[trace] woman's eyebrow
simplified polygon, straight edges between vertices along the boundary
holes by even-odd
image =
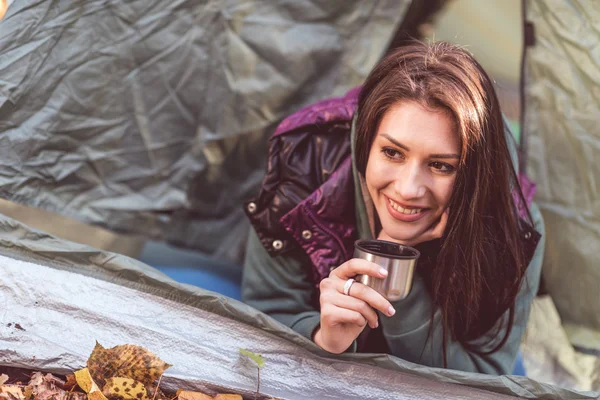
[[[382,133],[381,136],[385,138],[398,147],[399,147],[405,150],[405,151],[409,152],[410,150],[407,146],[398,141],[389,135],[385,133]],[[432,154],[429,156],[430,158],[449,159],[460,159],[460,155],[459,154],[455,154],[451,153],[453,154]]]
[[[431,153],[430,158],[434,158],[451,159],[460,159],[460,156],[457,154],[432,154]]]
[[[385,138],[391,142],[398,147],[399,147],[405,150],[406,151],[410,151],[410,149],[409,148],[393,138],[389,135],[385,133],[382,133],[381,136]]]

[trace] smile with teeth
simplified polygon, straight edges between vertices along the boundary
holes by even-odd
[[[419,214],[423,209],[419,208],[404,208],[392,200],[388,198],[389,203],[392,208],[401,213],[409,215],[415,214]]]

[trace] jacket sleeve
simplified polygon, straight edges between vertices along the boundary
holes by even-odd
[[[272,317],[312,341],[312,333],[320,323],[320,315],[311,302],[315,289],[307,270],[303,265],[302,257],[290,254],[283,256],[270,256],[261,243],[254,229],[250,229],[250,234],[248,239],[242,279],[242,298],[245,303]]]
[[[443,367],[442,342],[442,330],[439,311],[435,313],[430,337],[431,299],[421,279],[417,277],[408,298],[392,303],[396,310],[395,316],[389,318],[379,313],[380,323],[392,354],[409,361],[434,367]],[[502,375],[511,374],[527,323],[532,302],[538,290],[545,243],[544,235],[542,235],[526,273],[526,277],[516,300],[514,325],[505,345],[495,353],[488,355],[481,355],[468,351],[459,342],[451,341],[447,342],[447,354],[448,368],[470,372]],[[538,206],[532,203],[531,212],[535,229],[543,234],[545,228]],[[485,336],[477,340],[487,344],[491,336]]]

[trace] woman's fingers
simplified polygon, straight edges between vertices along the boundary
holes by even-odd
[[[447,224],[449,215],[448,208],[442,214],[439,219],[426,230],[421,236],[419,242],[420,243],[431,240],[438,239],[442,237],[446,229]]]
[[[343,295],[347,297],[353,297],[365,303],[374,309],[381,311],[383,314],[391,317],[395,314],[395,310],[389,301],[386,299],[379,293],[372,288],[365,285],[359,282],[354,282],[351,287],[348,296]],[[342,291],[344,282],[342,282]]]
[[[348,279],[362,274],[377,278],[384,279],[387,275],[387,270],[372,262],[362,259],[355,258],[346,262],[339,267],[333,270],[329,277],[321,281],[321,292],[325,292],[329,289],[333,289],[337,292],[343,294],[345,285]],[[385,315],[392,316],[395,312],[389,301],[385,299],[382,295],[373,289],[358,282],[354,282],[349,291],[349,295],[365,302],[373,308],[379,310]]]
[[[364,302],[371,307],[382,312],[385,315],[390,316],[394,315],[395,311],[390,302],[379,293],[373,289],[359,282],[353,282],[347,295],[343,293],[344,287],[347,280],[342,280],[336,277],[330,277],[321,281],[320,286],[321,294],[320,298],[321,303],[321,307],[323,307],[324,303],[330,303],[339,304],[339,300],[335,300],[340,296],[353,297]]]
[[[433,228],[431,232],[431,236],[436,239],[442,237],[445,231],[446,227],[448,221],[449,213],[448,209],[441,214],[440,220]]]
[[[366,302],[349,295],[340,295],[333,292],[329,294],[326,293],[322,298],[321,301],[335,306],[339,308],[359,312],[368,323],[370,327],[374,329],[378,326],[378,316],[374,309]]]
[[[321,323],[330,327],[343,324],[353,324],[363,328],[367,323],[367,319],[359,312],[354,310],[338,307],[328,302],[321,310]]]
[[[331,272],[330,277],[334,276],[345,281],[350,278],[363,274],[382,279],[386,277],[388,273],[387,270],[372,262],[363,259],[353,258],[343,264]]]

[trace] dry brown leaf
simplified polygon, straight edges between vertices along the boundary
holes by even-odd
[[[9,378],[8,375],[4,374],[1,374],[0,377],[0,385],[2,385],[6,382],[7,382]]]
[[[189,391],[179,390],[177,393],[177,399],[180,400],[243,400],[242,396],[237,394],[218,394],[214,397],[208,395],[200,392]]]
[[[66,376],[66,381],[64,385],[64,389],[67,390],[72,390],[76,385],[77,387],[77,382],[74,374],[70,374]]]
[[[60,379],[50,374],[43,375],[41,372],[35,372],[31,377],[29,384],[25,389],[25,399],[44,400],[85,400],[86,395],[82,393],[74,393],[64,390],[64,382]]]
[[[30,382],[30,384],[25,387],[24,391],[24,395],[26,400],[30,400],[33,399],[33,388]]]
[[[180,400],[214,400],[213,397],[199,392],[189,391],[179,390],[177,393],[177,399]]]
[[[35,373],[31,376],[29,384],[25,387],[24,393],[26,400],[35,400],[34,392],[34,388],[36,388],[36,394],[38,390],[39,392],[39,387],[43,385],[44,381],[43,380],[43,375],[40,373]]]
[[[64,390],[66,390],[65,387],[65,381],[49,373],[48,373],[43,377],[44,381],[45,381],[52,385],[55,385]]]
[[[20,386],[16,385],[0,385],[0,399],[19,400],[26,400],[24,395],[23,390]]]
[[[149,387],[146,387],[147,391],[147,395],[149,399],[156,400],[171,400],[174,398],[171,396],[167,396],[157,387],[153,385]]]
[[[97,343],[87,363],[90,373],[96,383],[101,386],[105,384],[107,379],[114,377],[124,377],[131,378],[145,385],[149,385],[159,378],[170,365],[164,362],[152,353],[142,347],[133,345],[122,345],[107,349]]]
[[[143,400],[148,399],[146,388],[141,383],[129,378],[115,377],[108,379],[106,384],[103,389],[103,393],[107,398],[123,400]]]

